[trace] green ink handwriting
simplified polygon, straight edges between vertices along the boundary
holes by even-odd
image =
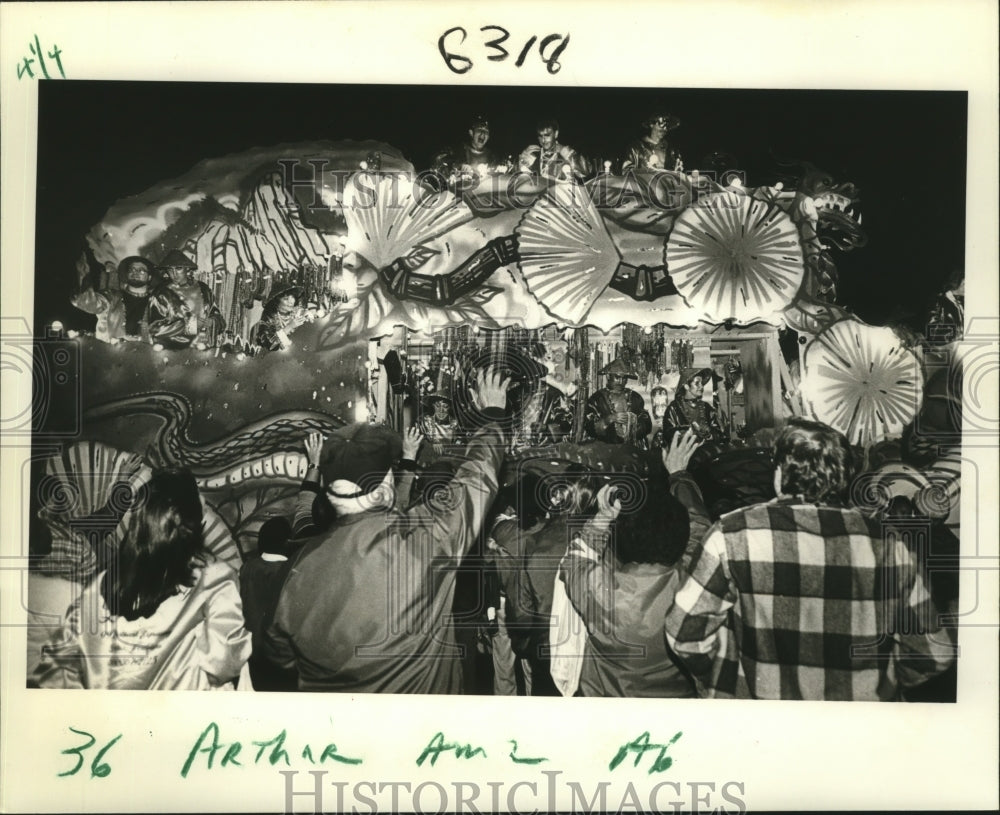
[[[218,764],[220,768],[231,765],[244,766],[238,758],[244,746],[239,740],[228,744],[222,741],[219,726],[212,721],[205,729],[194,744],[181,770],[181,776],[186,778],[200,755],[207,756],[205,763],[206,769],[211,770],[216,766],[216,757],[221,753]],[[255,765],[265,761],[272,767],[282,762],[288,767],[292,763],[289,753],[285,746],[288,732],[284,729],[272,739],[250,742],[258,748],[251,762]],[[354,765],[362,763],[362,759],[340,755],[336,743],[327,743],[321,752],[318,763],[322,765],[325,761],[331,761]],[[317,763],[312,745],[306,744],[300,754],[301,758],[313,764]]]
[[[425,760],[430,755],[430,765],[434,766],[439,755],[443,752],[454,751],[456,758],[463,759],[470,759],[480,754],[485,758],[487,754],[483,748],[446,742],[442,732],[437,732],[416,760],[417,766],[422,766]]]
[[[65,80],[65,74],[61,60],[62,50],[54,43],[53,50],[45,53],[40,43],[39,37],[35,33],[33,43],[29,43],[29,50],[35,57],[24,56],[22,60],[17,66],[17,76],[20,81],[26,74],[28,78],[35,78],[35,73],[32,66],[36,61],[44,79],[51,79],[45,60],[45,55],[54,60],[61,77]]]
[[[535,765],[548,760],[546,757],[519,757],[516,755],[518,747],[518,744],[516,740],[511,739],[508,740],[512,747],[509,757],[515,763],[529,765]]]
[[[634,766],[638,767],[645,753],[652,750],[660,750],[649,770],[649,774],[665,771],[671,767],[673,759],[666,755],[667,749],[681,738],[683,732],[678,732],[665,744],[650,743],[650,733],[646,731],[636,739],[622,746],[609,764],[609,770],[613,770],[621,764],[630,753],[635,753]]]
[[[82,753],[96,743],[96,738],[88,732],[69,727],[70,731],[88,739],[84,744],[69,748],[60,752],[68,755],[72,754],[76,756],[77,762],[75,766],[66,772],[59,773],[58,777],[74,776],[81,768],[85,760]],[[123,737],[119,734],[98,751],[91,763],[91,778],[104,778],[111,774],[111,766],[103,761],[104,756],[117,741]]]

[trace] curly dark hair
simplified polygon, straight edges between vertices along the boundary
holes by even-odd
[[[654,472],[645,481],[645,489],[637,506],[630,511],[623,511],[614,523],[614,537],[616,554],[622,563],[649,563],[669,565],[676,563],[686,548],[690,532],[690,521],[687,509],[669,492],[669,480],[666,472]]]
[[[111,613],[131,621],[152,615],[164,600],[195,583],[198,569],[207,562],[208,556],[203,537],[203,510],[194,476],[188,470],[174,469],[154,470],[151,480],[138,491],[126,533],[117,550],[117,562],[106,571],[100,586],[100,591]]]
[[[774,445],[774,462],[776,467],[781,467],[781,492],[786,495],[801,495],[809,503],[843,502],[855,472],[854,455],[846,437],[826,424],[793,417],[787,421],[779,433]]]
[[[594,514],[597,508],[596,501],[597,494],[603,483],[599,476],[590,469],[578,463],[573,463],[562,473],[545,478],[541,488],[550,497],[550,510],[555,514],[577,517],[584,517]]]

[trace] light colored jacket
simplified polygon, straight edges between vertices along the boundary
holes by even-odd
[[[236,571],[224,563],[212,561],[201,570],[196,584],[163,601],[152,615],[132,621],[111,615],[99,590],[103,573],[84,589],[80,598],[68,609],[61,628],[43,648],[41,661],[32,679],[39,687],[125,689],[193,690],[220,688],[238,677],[251,652],[251,634],[245,629]]]

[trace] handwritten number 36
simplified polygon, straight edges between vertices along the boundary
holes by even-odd
[[[443,33],[438,42],[439,50],[448,68],[454,73],[463,74],[469,71],[473,66],[473,60],[467,56],[450,51],[447,41],[451,35],[461,35],[457,45],[463,44],[467,36],[466,30],[461,27],[454,27]],[[549,73],[554,75],[561,69],[559,58],[569,44],[570,35],[550,34],[541,40],[538,48],[539,54]],[[488,25],[478,29],[483,33],[496,31],[499,35],[482,43],[485,47],[493,51],[485,57],[490,61],[498,62],[506,59],[511,54],[503,45],[510,37],[510,33],[504,28],[494,25]],[[521,67],[538,38],[534,35],[524,43],[515,61],[515,67]]]
[[[69,727],[70,731],[89,739],[83,744],[60,751],[64,754],[76,754],[77,764],[69,770],[58,774],[59,778],[74,775],[81,769],[85,761],[83,752],[93,746],[96,741],[95,737],[88,732]],[[98,751],[91,763],[91,777],[104,778],[112,772],[109,764],[103,762],[103,758],[108,751],[123,735],[119,734]]]

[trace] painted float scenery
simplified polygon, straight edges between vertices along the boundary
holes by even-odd
[[[903,511],[938,605],[956,613],[961,386],[952,352],[962,333],[966,102],[963,94],[814,91],[196,85],[73,82],[41,88],[34,319],[38,339],[30,538],[39,575],[83,586],[98,576],[129,527],[130,506],[115,507],[122,485],[145,480],[153,468],[183,468],[193,474],[204,510],[206,547],[236,571],[256,556],[264,524],[293,514],[311,464],[307,439],[363,422],[400,433],[419,426],[425,441],[416,459],[418,495],[459,464],[481,418],[469,387],[485,364],[497,365],[509,375],[501,491],[526,472],[551,479],[579,469],[647,477],[679,429],[693,431],[701,445],[689,464],[710,519],[773,497],[771,444],[790,417],[819,421],[844,435],[861,465],[849,498],[869,518]],[[457,586],[449,620],[461,645],[465,692],[499,693],[485,575],[491,566],[487,534],[453,567]],[[954,667],[927,685],[926,698],[954,700]],[[684,408],[680,401],[696,376],[703,391]],[[85,110],[94,114],[85,133],[71,126]],[[521,665],[515,686],[523,694],[531,671]]]

